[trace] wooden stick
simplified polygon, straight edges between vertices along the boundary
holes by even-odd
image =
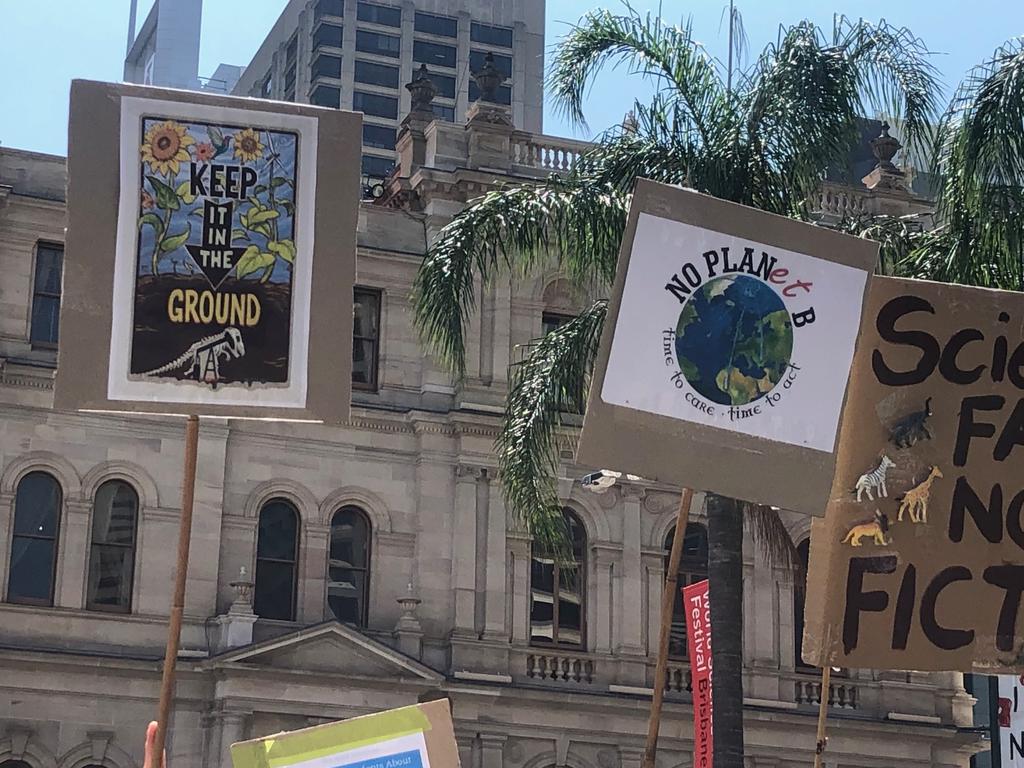
[[[174,690],[176,663],[179,647],[185,595],[191,535],[197,457],[199,417],[191,414],[186,423],[181,512],[173,599],[170,612],[168,631],[162,674],[154,753],[159,761],[158,765],[163,766],[165,762],[161,758],[164,754],[166,736]]]
[[[693,493],[692,489],[683,489],[681,494],[661,605],[661,622],[658,651],[652,700],[643,763],[643,768],[654,768],[662,707],[664,696],[670,635],[674,600],[676,595],[678,572]]]
[[[817,728],[814,768],[822,768],[823,753],[827,745],[826,728],[826,721],[829,703],[830,691],[830,677],[831,667],[827,665],[822,668],[821,687]]]

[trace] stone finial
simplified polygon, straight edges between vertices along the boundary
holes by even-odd
[[[425,64],[421,64],[411,82],[405,85],[411,96],[411,111],[415,112],[433,114],[432,102],[437,93],[437,88],[431,77]]]
[[[625,113],[622,123],[622,129],[624,134],[629,135],[636,135],[638,128],[638,123],[634,110],[630,110]]]
[[[415,594],[411,581],[407,588],[407,593],[396,600],[403,611],[394,628],[394,635],[397,640],[398,650],[407,655],[418,659],[422,657],[422,640],[423,634],[422,627],[416,613],[421,601]]]
[[[479,71],[471,73],[479,91],[479,101],[496,102],[497,89],[503,84],[506,78],[496,66],[493,54],[488,52],[485,57],[483,66]]]
[[[882,122],[880,135],[870,142],[873,154],[878,162],[878,166],[887,171],[892,172],[899,171],[892,162],[893,158],[902,147],[902,145],[896,138],[889,135],[890,125],[886,122]]]
[[[238,579],[230,583],[231,588],[235,591],[236,597],[230,609],[233,612],[241,612],[250,613],[252,610],[252,592],[254,584],[248,577],[246,566],[241,566]]]

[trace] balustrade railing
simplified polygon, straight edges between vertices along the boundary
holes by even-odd
[[[526,656],[526,677],[533,679],[558,681],[582,684],[592,684],[594,679],[595,667],[593,660],[585,656],[548,652],[532,652]]]
[[[511,145],[512,165],[532,169],[553,172],[568,172],[590,145],[588,143],[537,135],[532,135],[525,138],[513,137]]]
[[[858,688],[851,680],[831,680],[828,690],[828,705],[839,709],[854,710],[858,709],[859,703]],[[821,679],[809,676],[797,676],[794,682],[794,700],[796,704],[818,706],[821,700],[822,692]]]

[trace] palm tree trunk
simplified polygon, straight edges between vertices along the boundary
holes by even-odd
[[[742,503],[736,500],[709,494],[707,506],[709,558],[708,566],[712,633],[714,768],[744,768],[742,657],[743,625],[743,525]]]

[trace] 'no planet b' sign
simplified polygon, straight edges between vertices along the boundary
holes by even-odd
[[[878,245],[677,188],[642,181],[637,187],[619,265],[619,273],[580,449],[579,461],[817,515],[823,514],[834,467],[833,454],[869,271],[874,265]]]

